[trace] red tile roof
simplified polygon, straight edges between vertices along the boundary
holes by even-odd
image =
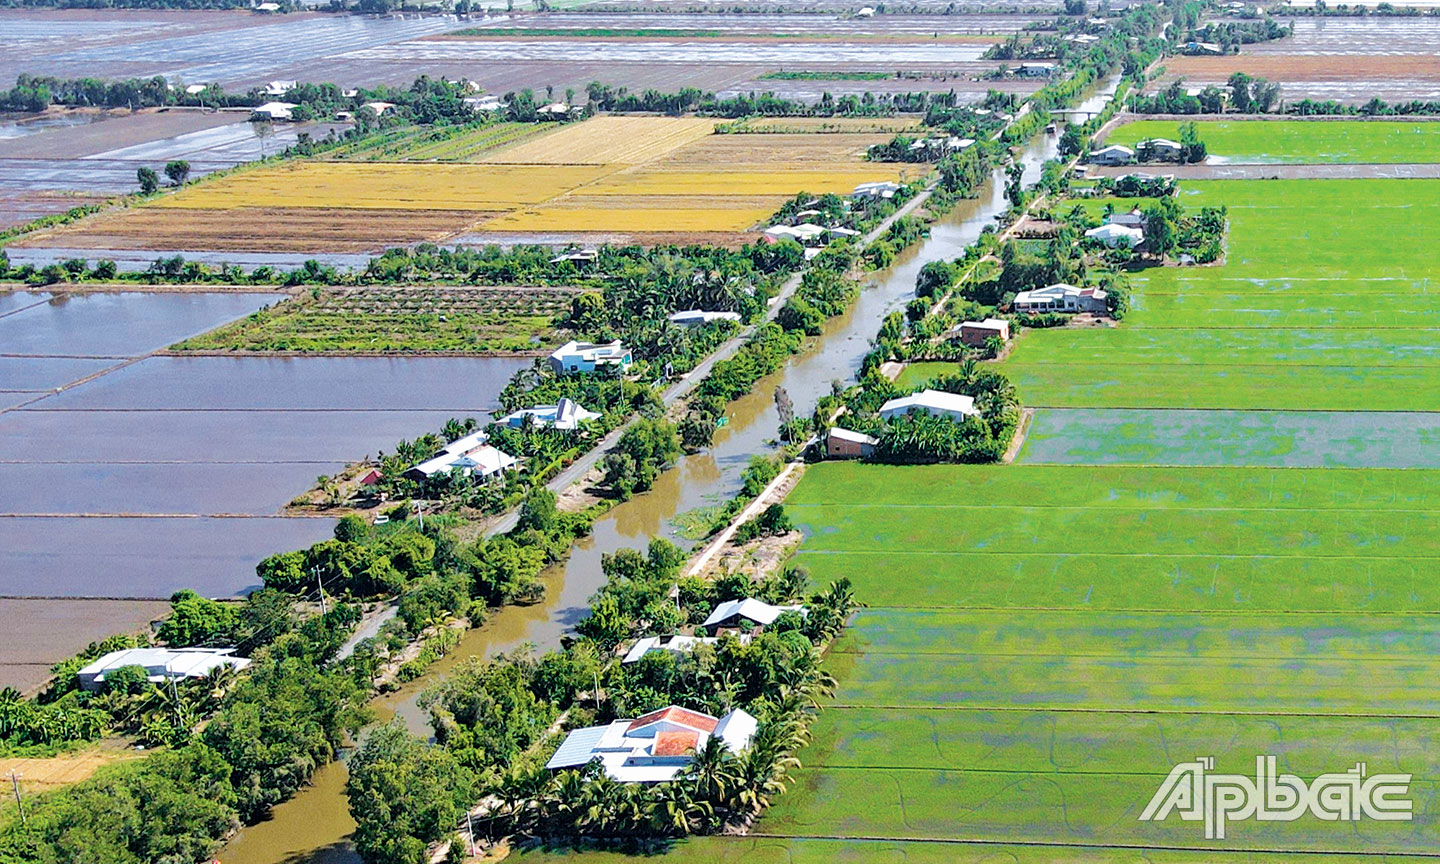
[[[669,756],[683,756],[697,749],[700,736],[700,732],[688,731],[661,731],[656,737],[652,750],[652,755],[656,757]]]
[[[667,721],[712,734],[718,723],[717,719],[701,713],[674,706],[666,708],[654,711],[632,721],[627,728],[627,733],[632,733],[638,729],[662,721]]]

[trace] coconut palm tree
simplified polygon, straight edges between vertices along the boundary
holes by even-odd
[[[695,753],[693,759],[686,772],[685,776],[694,787],[696,799],[713,803],[724,801],[735,780],[735,760],[723,741],[712,735]]]

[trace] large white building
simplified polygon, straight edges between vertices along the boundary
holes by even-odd
[[[1096,288],[1081,288],[1063,283],[1057,283],[1041,289],[1021,292],[1014,297],[1013,305],[1016,312],[1035,313],[1055,312],[1074,313],[1079,312],[1104,313],[1108,311],[1106,302],[1107,294],[1104,290]]]
[[[620,719],[604,725],[573,730],[545,766],[551,770],[579,768],[598,760],[608,777],[620,782],[658,783],[672,780],[690,765],[696,752],[704,748],[712,737],[719,739],[731,753],[739,754],[748,746],[757,728],[757,720],[742,709],[735,709],[719,718],[671,705],[632,720]]]
[[[717,321],[732,321],[738,323],[743,319],[740,313],[731,311],[709,311],[697,309],[690,309],[676,312],[668,316],[668,320],[677,326],[694,327]]]
[[[957,421],[979,414],[971,396],[927,389],[914,394],[889,400],[882,405],[879,413],[883,420],[906,416],[910,411],[915,410],[939,417],[948,417]]]
[[[549,361],[556,374],[565,374],[581,372],[593,372],[602,367],[609,366],[618,366],[622,371],[632,364],[632,353],[618,340],[608,343],[585,343],[573,340],[555,350],[550,356]]]
[[[712,633],[724,628],[767,626],[771,624],[785,612],[794,611],[805,614],[804,606],[797,605],[773,605],[754,598],[744,598],[723,602],[717,605],[701,626]]]
[[[204,677],[217,667],[228,666],[240,671],[251,664],[251,660],[231,656],[233,649],[216,649],[194,648],[176,649],[150,647],[119,650],[108,653],[82,668],[76,673],[81,689],[92,691],[104,688],[106,674],[124,667],[137,666],[144,669],[148,680],[153,683]]]
[[[1112,248],[1123,247],[1132,249],[1144,242],[1144,229],[1111,222],[1085,232],[1085,238],[1098,240],[1108,247]]]

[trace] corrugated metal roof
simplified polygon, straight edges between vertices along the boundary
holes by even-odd
[[[608,726],[595,726],[574,730],[567,737],[547,763],[547,769],[553,769],[584,766],[594,757],[594,749],[608,728]]]

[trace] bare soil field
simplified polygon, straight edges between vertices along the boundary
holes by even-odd
[[[1358,103],[1377,97],[1390,101],[1440,98],[1440,55],[1421,56],[1339,55],[1258,53],[1218,57],[1178,57],[1166,59],[1166,75],[1155,87],[1163,88],[1178,77],[1193,85],[1223,85],[1232,73],[1240,72],[1282,83],[1282,97],[1288,100],[1307,98]],[[1440,37],[1436,37],[1435,50],[1440,50]]]
[[[445,210],[399,210],[254,207],[235,209],[141,208],[98,216],[72,226],[38,233],[14,245],[22,247],[59,247],[79,249],[134,249],[172,251],[324,251],[348,253],[377,252],[391,245],[441,240],[491,214],[477,211]]]
[[[55,112],[64,114],[89,113],[104,115],[104,119],[87,125],[58,127],[18,138],[0,139],[0,158],[27,158],[50,159],[81,158],[123,147],[131,146],[243,121],[247,116],[241,112],[206,113],[196,110],[146,110],[133,113],[123,110],[104,112],[83,110]]]
[[[143,758],[143,753],[123,750],[113,747],[107,748],[96,745],[86,751],[45,758],[0,758],[0,777],[6,777],[13,771],[20,775],[20,786],[23,791],[32,794],[79,782],[89,778],[101,767],[120,761]]]
[[[755,133],[775,134],[792,132],[837,134],[844,133],[894,134],[914,129],[921,125],[921,118],[917,116],[900,116],[896,117],[824,117],[762,118],[747,122],[742,130],[744,134]],[[812,147],[819,143],[809,138]]]
[[[62,213],[72,208],[89,204],[98,204],[106,200],[103,196],[78,195],[59,192],[33,192],[22,190],[6,190],[0,187],[0,229],[18,226],[47,215]]]
[[[826,134],[802,133],[774,133],[770,134],[729,134],[709,136],[657,160],[655,168],[684,168],[690,170],[702,165],[710,165],[732,167],[738,164],[767,166],[860,161],[869,146],[889,140],[886,133],[848,133]],[[796,121],[782,118],[771,121],[789,127]]]
[[[37,689],[49,678],[49,669],[52,665],[85,649],[90,643],[118,633],[143,631],[153,621],[168,613],[170,603],[163,601],[127,600],[44,599],[0,598],[0,619],[5,621],[5,638],[0,639],[0,687],[12,686],[27,693]]]

